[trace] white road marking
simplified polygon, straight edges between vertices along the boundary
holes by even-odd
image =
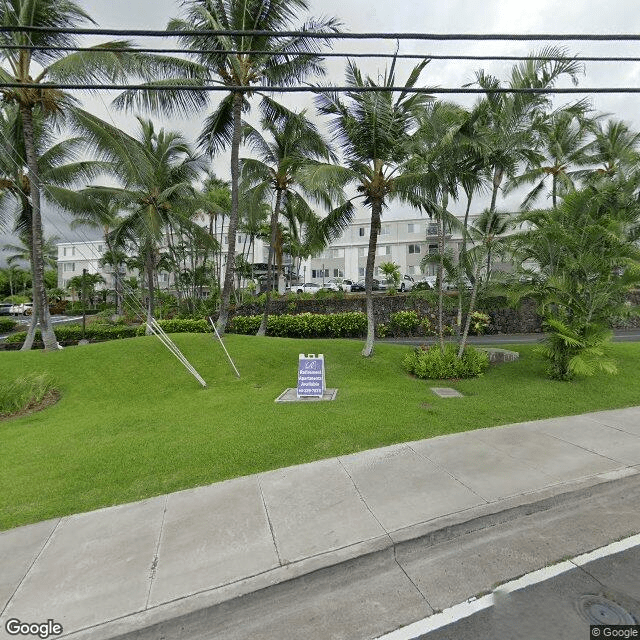
[[[438,629],[466,618],[478,612],[488,608],[494,604],[494,593],[511,593],[545,581],[589,563],[627,550],[640,545],[640,533],[610,544],[595,550],[535,571],[499,586],[493,593],[457,604],[431,616],[379,637],[375,640],[414,640],[421,635]]]

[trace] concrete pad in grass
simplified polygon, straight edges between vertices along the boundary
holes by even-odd
[[[164,524],[159,546],[157,566],[149,601],[151,606],[224,585],[240,578],[255,575],[276,567],[279,563],[256,476],[249,476],[194,489],[169,494]]]
[[[457,511],[463,510],[484,503],[483,499],[450,475],[405,444],[341,457],[341,461],[352,478],[368,506],[387,531],[393,531]]]

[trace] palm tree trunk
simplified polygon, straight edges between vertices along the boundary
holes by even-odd
[[[219,317],[217,323],[218,334],[223,335],[226,329],[229,314],[230,298],[234,283],[235,253],[236,236],[239,211],[239,150],[241,141],[242,111],[243,94],[236,91],[233,95],[233,128],[231,150],[231,208],[228,229],[228,250],[224,284],[221,297]]]
[[[262,320],[256,335],[261,336],[266,335],[269,311],[270,292],[273,284],[273,263],[278,225],[282,196],[282,192],[279,188],[276,193],[276,201],[272,213],[270,223],[271,227],[270,238],[270,244],[268,256],[267,275],[267,285],[265,303]]]
[[[444,337],[443,314],[444,278],[444,266],[443,262],[445,241],[445,229],[444,218],[448,201],[448,194],[443,194],[442,207],[438,221],[439,225],[438,233],[439,255],[438,270],[437,279],[439,283],[438,294],[438,334],[441,351],[444,353]]]
[[[154,285],[154,262],[153,249],[149,247],[147,255],[145,268],[147,277],[148,290],[147,322],[146,335],[151,335],[150,325],[153,319],[155,306]]]
[[[45,350],[52,350],[60,348],[50,320],[49,310],[44,278],[43,236],[40,203],[40,185],[34,139],[33,122],[31,109],[25,105],[20,107],[23,122],[25,149],[29,171],[30,190],[32,211],[33,306],[33,316],[30,328],[22,350],[28,350],[32,347],[36,324],[40,324],[41,333]]]
[[[502,169],[497,166],[494,170],[493,183],[492,196],[491,200],[490,209],[489,209],[491,213],[495,212],[497,196],[504,173]]]
[[[380,227],[380,223],[382,211],[382,199],[373,199],[371,206],[371,226],[365,276],[365,289],[367,320],[367,336],[365,345],[362,352],[363,357],[368,357],[372,356],[374,348],[375,332],[375,320],[374,315],[372,285],[377,244],[377,238]]]
[[[469,306],[466,318],[465,325],[460,342],[457,357],[461,358],[465,348],[468,336],[472,316],[479,286],[480,271],[481,261],[478,259],[475,271],[475,275],[473,287]]]

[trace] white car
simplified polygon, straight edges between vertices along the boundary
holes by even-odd
[[[22,303],[20,304],[15,304],[9,307],[9,314],[14,315],[31,315],[32,311],[32,303]]]
[[[334,291],[338,291],[351,292],[351,287],[352,281],[339,278],[332,278],[326,282],[323,286],[323,288],[329,290]]]
[[[414,278],[410,276],[405,274],[400,281],[398,286],[398,290],[402,292],[407,291],[411,291],[413,288],[415,283]]]
[[[321,286],[316,283],[305,283],[301,285],[297,285],[295,289],[296,293],[309,293],[314,294],[321,290]]]

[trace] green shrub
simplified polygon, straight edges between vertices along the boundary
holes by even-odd
[[[307,338],[312,337],[360,337],[366,333],[367,325],[366,313],[361,312],[347,312],[332,314],[319,314],[305,313],[293,315],[286,314],[269,316],[267,327],[267,335],[281,337]],[[261,316],[234,316],[229,326],[229,331],[241,334],[255,334],[260,324]]]
[[[234,316],[228,326],[228,331],[234,333],[245,335],[251,335],[256,333],[260,325],[262,316],[255,315],[251,316],[239,316]]]
[[[398,332],[406,335],[410,335],[416,332],[416,331],[420,325],[420,320],[417,311],[411,310],[409,311],[399,311],[390,315],[390,324],[393,329]]]
[[[159,320],[158,325],[167,333],[207,333],[213,330],[208,320],[204,319],[170,319],[166,320]],[[146,331],[146,324],[143,324],[137,328],[137,335],[145,335]]]
[[[87,325],[85,333],[85,339],[99,341],[134,337],[138,334],[139,326],[119,325],[112,326],[98,323]],[[78,324],[68,324],[55,327],[55,333],[58,340],[62,342],[76,342],[82,338],[82,326]],[[26,337],[26,332],[21,332],[10,335],[6,340],[7,343],[23,343]],[[38,329],[35,338],[36,342],[41,342],[41,335]]]
[[[490,323],[490,317],[486,314],[479,311],[473,311],[471,318],[471,325],[470,323],[471,332],[476,335],[483,335],[486,329]]]
[[[388,331],[388,326],[384,323],[380,323],[376,325],[375,330],[376,337],[382,339],[386,337],[387,337]]]
[[[458,360],[457,353],[458,347],[454,344],[447,344],[443,353],[438,345],[428,346],[423,345],[416,348],[404,358],[403,363],[406,370],[420,378],[433,379],[467,378],[480,376],[488,368],[489,364],[488,354],[469,345],[465,347],[462,357]]]
[[[37,405],[51,392],[55,391],[54,384],[52,378],[46,374],[36,375],[32,374],[12,381],[7,381],[0,383],[0,417],[6,417],[21,412]]]
[[[8,332],[13,330],[17,326],[17,322],[11,318],[0,317],[0,332]]]

